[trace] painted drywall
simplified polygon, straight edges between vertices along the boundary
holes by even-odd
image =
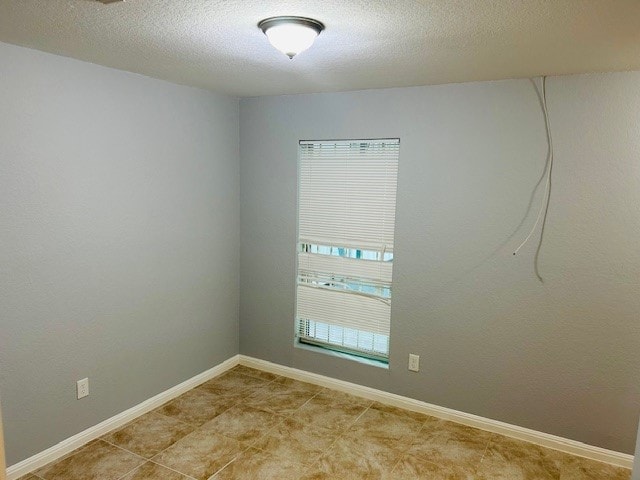
[[[634,462],[632,474],[632,480],[640,480],[640,424],[638,427],[638,432],[636,441],[636,445],[634,458]]]
[[[5,480],[6,476],[6,464],[5,459],[4,440],[3,433],[2,416],[1,405],[0,407],[0,480]]]
[[[640,400],[640,259],[640,72],[556,77],[547,80],[548,104],[555,151],[551,204],[538,266],[545,283],[538,282],[532,264],[539,233],[515,257],[511,254],[533,225],[542,197],[540,189],[528,210],[529,199],[546,163],[547,145],[540,103],[531,80],[521,80],[340,93],[242,99],[240,104],[241,250],[240,351],[246,355],[364,385],[626,453],[633,453]],[[341,139],[399,137],[401,141],[395,245],[390,362],[388,370],[294,347],[294,282],[295,278],[297,147],[299,139]],[[408,353],[421,355],[419,374],[407,371]]]
[[[238,161],[238,99],[0,43],[0,382],[8,462],[9,466],[189,378],[238,353],[239,172]],[[90,397],[76,401],[75,380],[89,377]]]

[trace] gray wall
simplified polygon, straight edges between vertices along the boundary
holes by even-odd
[[[640,480],[640,425],[639,425],[637,437],[636,442],[634,461],[632,476],[632,480]]]
[[[244,354],[627,453],[633,453],[640,400],[640,247],[640,131],[640,72],[549,78],[548,101],[556,154],[551,205],[539,264],[544,283],[538,282],[532,268],[537,236],[515,257],[511,254],[533,224],[541,199],[539,194],[520,229],[532,190],[543,169],[547,149],[542,113],[533,85],[527,80],[492,82],[343,93],[241,99],[240,110],[241,206],[241,252],[240,351]],[[298,139],[397,137],[401,137],[392,315],[390,368],[386,370],[293,347],[296,222],[296,168]],[[421,371],[416,374],[406,370],[409,352],[421,355]]]
[[[9,466],[213,366],[238,353],[238,245],[239,225],[238,100],[232,98],[0,43],[0,384]],[[92,395],[80,401],[75,399],[75,381],[88,375]]]

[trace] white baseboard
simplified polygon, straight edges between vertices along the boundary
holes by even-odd
[[[630,469],[633,464],[633,456],[589,445],[572,440],[435,405],[379,390],[242,355],[236,355],[216,366],[181,383],[117,415],[112,417],[12,466],[7,468],[7,480],[15,480],[57,459],[150,411],[193,388],[221,374],[239,364],[348,393],[396,407],[418,412],[529,442],[568,453]]]
[[[240,364],[246,366],[348,393],[389,405],[452,421],[491,432],[540,445],[548,448],[630,469],[633,465],[633,456],[582,443],[577,441],[490,419],[431,404],[406,397],[301,370],[242,355],[240,355]]]
[[[193,388],[223,373],[239,364],[239,355],[235,355],[222,363],[183,382],[131,408],[77,434],[37,454],[7,468],[7,480],[15,480],[59,458],[150,411]]]

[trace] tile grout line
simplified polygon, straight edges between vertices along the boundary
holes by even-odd
[[[289,414],[282,415],[275,412],[269,411],[269,413],[283,417],[282,421],[275,425],[264,434],[261,438],[266,437],[270,432],[274,430],[286,419],[291,419],[299,422],[303,424],[303,426],[315,426],[312,424],[306,423],[301,421],[296,418],[295,413],[323,392],[333,390],[323,387],[322,387],[306,401]],[[332,441],[326,448],[328,450],[345,434],[348,429],[357,422],[357,420],[369,410],[373,404],[372,401],[369,406],[366,407],[346,429],[338,433]],[[306,469],[310,468],[324,455],[321,451],[314,460],[314,461],[308,464],[300,463],[300,465]],[[245,453],[248,449],[253,448],[278,459],[278,456],[271,454],[267,451],[258,447],[254,447],[257,440],[245,450]],[[219,470],[207,480],[210,480],[221,471],[238,458],[236,457],[226,465]],[[270,383],[275,383],[275,380]]]
[[[135,456],[145,460],[145,461],[149,460],[147,458],[134,452],[127,449],[118,445],[103,439],[99,440],[102,441],[112,446],[131,454]]]
[[[47,480],[44,476],[38,475],[34,472],[40,471],[46,468],[51,467],[65,460],[78,454],[85,449],[91,444],[96,442],[102,439],[99,437],[85,444],[84,444],[70,452],[36,469],[31,472],[26,473],[25,475],[32,475],[38,478],[43,480]]]
[[[407,448],[405,452],[399,456],[398,460],[394,464],[392,468],[390,469],[390,473],[393,473],[403,459],[409,455],[409,452],[413,446],[415,440],[423,430],[426,426],[429,420],[427,417],[421,423],[420,427],[412,437],[412,439],[409,443]],[[391,413],[390,411],[386,413]]]
[[[190,479],[195,479],[190,475],[174,469],[154,459],[159,455],[163,453],[176,444],[180,441],[201,429],[202,426],[209,422],[206,422],[201,425],[197,427],[191,432],[170,445],[154,454],[148,461],[155,464],[168,469],[185,476]],[[242,443],[238,440],[223,434],[215,432],[215,434],[223,437],[226,439]],[[232,459],[229,463],[232,463],[242,453],[252,447],[248,446],[250,447],[245,448]],[[218,473],[222,469],[216,471],[212,476]],[[211,419],[212,420],[223,413],[222,413]]]
[[[143,462],[142,464],[127,472],[121,476],[116,479],[117,480],[121,480],[128,475],[133,472],[134,472],[139,469],[145,464]]]
[[[408,454],[409,453],[402,453],[404,454],[400,455],[398,459],[389,470],[390,474],[394,472],[396,468],[400,463]]]
[[[479,468],[483,461],[486,455],[490,445],[493,441],[496,434],[491,434],[483,452],[483,454],[478,464],[478,468]]]
[[[240,454],[238,454],[231,460],[226,464],[216,471],[210,476],[209,476],[207,480],[212,480],[217,474],[221,472],[227,467],[236,461]],[[244,453],[244,450],[243,452],[240,453]]]
[[[155,454],[151,458],[147,458],[123,447],[112,443],[106,440],[100,439],[106,443],[138,457],[145,461],[140,465],[131,470],[120,477],[116,480],[120,480],[133,471],[137,469],[142,467],[145,463],[150,462],[173,471],[191,479],[195,478],[187,474],[174,469],[168,466],[162,464],[156,461],[152,460],[155,456],[163,452],[175,444],[177,441],[168,446],[164,449],[160,451]],[[191,432],[180,439],[178,441],[187,436],[192,432]]]
[[[321,388],[302,404],[291,412],[287,414],[283,414],[272,411],[261,410],[276,416],[282,417],[281,421],[277,424],[270,428],[261,438],[266,437],[286,420],[291,420],[296,421],[303,424],[303,426],[311,426],[311,424],[305,423],[297,419],[295,415],[297,411],[304,407],[307,404],[314,398],[322,392],[326,388]],[[248,448],[253,448],[262,452],[269,455],[269,452],[259,447],[256,447],[257,440]],[[310,465],[302,464],[306,469]],[[335,441],[335,438],[334,441],[327,448],[331,447]],[[322,454],[319,454],[317,459],[319,459]],[[277,458],[277,456],[270,454],[271,455]],[[271,383],[275,383],[275,379],[274,381]]]
[[[492,433],[486,443],[482,455],[474,467],[473,473],[476,474],[479,470],[483,459],[489,447],[489,446],[493,439],[497,434]],[[416,438],[420,434],[427,425],[428,421],[429,420],[425,420],[421,428],[416,435]],[[424,460],[433,465],[440,467],[443,465],[434,461],[428,460]],[[394,470],[397,465],[397,463],[394,467]]]
[[[355,424],[366,412],[370,410],[372,404],[368,406],[355,418],[351,424],[349,424],[348,428],[344,430],[345,432]]]
[[[119,428],[114,429],[110,431],[99,437],[97,440],[103,440],[112,445],[119,446],[105,439],[107,437],[115,434],[131,426],[142,419],[144,417],[150,415],[157,415],[170,420],[176,421],[186,426],[197,428],[197,425],[183,421],[183,420],[160,413],[155,410],[152,410],[138,417],[124,425]],[[158,408],[162,407],[164,404],[158,407]]]
[[[193,430],[186,435],[169,445],[163,449],[157,452],[148,460],[153,463],[169,469],[176,472],[186,476],[190,478],[194,478],[189,475],[185,473],[181,472],[161,463],[154,459],[159,455],[163,453],[176,444],[185,438],[189,436],[198,430],[201,427],[199,426]],[[192,425],[194,424],[189,424]]]
[[[179,474],[191,480],[197,480],[193,477],[189,475],[179,471],[175,469],[159,463],[150,459],[149,458],[148,462],[161,467],[169,470]]]
[[[136,453],[114,444],[101,438],[98,440],[121,450],[125,452],[135,456],[143,460],[143,462],[125,473],[116,479],[118,480],[122,479],[134,471],[142,467],[148,460],[144,457]]]
[[[149,462],[156,464],[192,479],[193,477],[168,467],[106,440],[105,437],[124,429],[136,422],[145,415],[151,414],[155,414],[175,420],[185,425],[194,427],[194,430],[180,439],[178,441],[199,429],[208,421],[200,425],[193,424],[174,417],[162,414],[157,410],[163,406],[172,402],[184,394],[199,388],[207,382],[221,377],[227,373],[233,371],[233,368],[218,375],[207,381],[193,387],[177,397],[170,400],[150,411],[135,418],[118,428],[106,432],[101,436],[90,442],[81,446],[72,452],[41,467],[38,470],[54,465],[66,459],[77,455],[92,443],[101,441],[144,460],[142,464],[128,471],[116,480],[120,480],[146,463]],[[254,379],[265,380],[264,386],[274,382],[277,378],[270,380],[245,374],[238,372],[239,375]],[[36,477],[39,480],[45,480],[47,479],[31,472],[26,474]],[[211,419],[212,420],[235,406],[234,404]],[[154,457],[174,445],[177,441],[164,449],[156,453]],[[249,389],[252,387],[241,388],[239,393]]]
[[[372,406],[376,403],[372,401],[356,418],[350,425],[339,433],[333,441],[327,448],[327,452],[335,445],[337,441],[344,438],[348,440],[350,439],[346,436],[348,432],[366,412],[372,409],[377,410]],[[408,455],[408,451],[413,444],[413,439],[408,445],[407,450],[399,455],[398,459],[394,462],[392,466],[389,470],[389,473],[392,473],[405,456]],[[428,418],[419,423],[421,423],[420,427],[412,437],[412,438],[416,438],[426,425]],[[306,468],[312,468],[324,454],[322,453],[309,465],[305,465]],[[402,416],[394,414],[390,412],[381,412],[384,413],[388,413],[396,417],[403,418]],[[325,390],[331,390],[330,388]]]
[[[246,452],[247,451],[253,446],[250,445],[248,446],[247,446],[243,449],[237,454],[226,464],[222,467],[213,473],[208,479],[209,480],[220,472],[229,465],[237,460],[239,456]],[[216,434],[221,436],[225,438],[225,439],[232,440],[239,443],[243,447],[242,442],[236,439],[220,433],[216,433]]]
[[[184,423],[195,428],[192,431],[175,442],[154,454],[148,461],[168,469],[185,476],[190,479],[195,479],[187,474],[174,469],[153,459],[166,451],[174,445],[195,432],[202,429],[203,425],[213,420],[236,406],[236,404],[234,404],[218,414],[200,425],[185,422]],[[214,476],[229,464],[236,460],[238,456],[249,448],[250,446],[242,450],[238,455],[237,455],[226,465],[214,473],[210,478]],[[218,434],[225,438],[240,442],[237,440],[222,434]],[[246,388],[240,389],[239,393],[250,390],[251,386]],[[232,369],[210,380],[210,381],[220,377],[226,373],[233,370]],[[271,381],[266,381],[264,385],[272,383],[275,379]],[[257,378],[239,373],[238,374],[251,378]],[[193,388],[198,388],[205,384],[203,384]],[[174,417],[167,417],[170,418]]]
[[[170,419],[178,422],[184,425],[191,426],[196,426],[193,424],[189,423],[177,418],[166,415],[155,410],[151,410],[153,411],[148,412],[148,414],[152,414],[158,415],[163,417],[164,418]],[[131,422],[125,426],[122,429],[116,430],[119,431],[123,429],[128,425],[130,425],[135,422]],[[136,418],[136,421],[143,417],[142,416],[147,415],[147,414],[145,414],[141,416]],[[164,404],[157,408],[160,408],[166,404]],[[116,433],[112,431],[108,433]],[[166,402],[169,403],[171,402]]]
[[[491,434],[488,439],[484,449],[482,455],[477,463],[476,468],[475,466],[474,474],[478,472],[481,468],[482,463],[488,450],[489,446],[493,440],[495,434]]]
[[[104,439],[104,437],[118,432],[130,426],[141,419],[143,416],[153,414],[162,416],[162,417],[176,421],[188,426],[194,427],[194,429],[200,428],[204,423],[200,425],[189,422],[183,420],[160,412],[159,409],[168,404],[173,402],[181,396],[187,393],[200,388],[204,384],[216,379],[233,370],[233,368],[201,384],[197,385],[191,389],[161,405],[150,411],[145,414],[139,416],[119,428],[107,432],[97,439]],[[263,378],[255,377],[239,373],[239,374],[250,378],[254,378],[264,380]],[[220,415],[233,407],[230,407],[216,416]],[[274,382],[275,380],[267,381],[265,385]],[[240,393],[250,388],[248,387],[244,389],[240,389]],[[224,397],[224,395],[212,394],[218,397]],[[112,444],[116,446],[118,445]]]
[[[363,415],[370,409],[374,402],[370,402],[372,403],[362,411],[356,418],[356,419],[345,428],[337,432],[338,433],[333,441],[329,445],[326,450],[328,451],[341,439],[345,438],[347,432],[357,421]],[[315,461],[314,464],[325,454],[321,453]],[[323,389],[324,391],[329,389]]]

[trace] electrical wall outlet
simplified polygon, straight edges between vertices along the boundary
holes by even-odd
[[[89,395],[89,382],[88,378],[84,378],[84,379],[77,381],[77,398],[80,399],[85,397]]]
[[[409,354],[409,358],[408,369],[411,371],[418,372],[419,370],[419,355],[411,354]]]

